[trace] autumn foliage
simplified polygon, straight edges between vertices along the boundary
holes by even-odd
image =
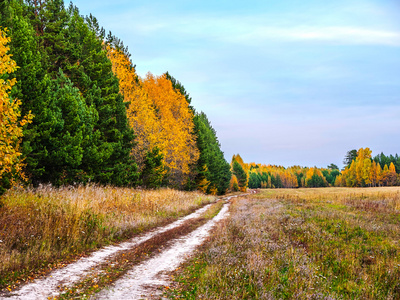
[[[389,165],[385,164],[383,168],[371,158],[372,151],[368,148],[360,148],[357,152],[357,158],[351,162],[350,166],[346,167],[336,179],[335,185],[338,186],[354,187],[377,186],[392,186],[399,185],[400,181],[400,176],[396,172],[395,165],[391,161]]]
[[[10,79],[5,79],[7,74],[13,73],[17,68],[16,63],[8,52],[10,48],[6,45],[10,42],[10,38],[6,37],[6,33],[0,29],[0,182],[3,182],[0,186],[0,195],[3,190],[3,185],[8,188],[12,183],[12,176],[9,174],[21,174],[21,169],[22,165],[20,147],[21,139],[23,134],[22,127],[28,122],[30,122],[31,114],[21,119],[20,107],[21,103],[19,100],[10,98],[10,91],[16,82],[16,78]]]
[[[184,96],[172,87],[171,81],[167,79],[165,74],[160,76],[155,76],[149,72],[146,77],[142,81],[143,88],[151,101],[154,108],[159,127],[158,132],[154,132],[151,137],[150,149],[153,145],[159,147],[164,156],[165,165],[173,182],[182,186],[187,179],[190,172],[190,166],[196,163],[200,153],[196,147],[196,142],[194,132],[193,115]]]
[[[43,0],[39,4],[35,1],[6,1],[0,5],[0,26],[9,28],[11,42],[1,31],[1,68],[0,73],[1,87],[0,187],[10,187],[10,179],[21,171],[21,157],[24,157],[24,170],[30,183],[35,187],[46,182],[58,186],[89,182],[117,186],[139,186],[147,188],[157,188],[164,186],[190,190],[198,189],[210,194],[224,194],[228,187],[231,174],[214,131],[204,113],[197,113],[194,107],[190,105],[191,99],[182,84],[167,72],[161,75],[148,74],[142,78],[137,75],[129,53],[122,41],[101,27],[94,15],[82,16],[77,7],[72,4],[66,6],[63,0]],[[29,123],[31,111],[35,118]]]
[[[112,63],[114,72],[119,79],[120,91],[128,105],[127,110],[127,115],[130,125],[136,134],[136,145],[132,151],[141,170],[144,166],[144,158],[149,149],[158,148],[163,156],[163,162],[169,183],[180,187],[185,184],[191,171],[191,166],[196,163],[199,156],[199,152],[196,146],[196,139],[194,132],[193,114],[186,99],[178,90],[174,89],[171,82],[166,75],[156,76],[149,72],[145,78],[139,78],[127,55],[118,49],[107,46],[108,56]],[[204,184],[200,189],[204,190]]]

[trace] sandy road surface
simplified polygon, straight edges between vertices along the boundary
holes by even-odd
[[[178,220],[168,225],[151,231],[115,246],[109,246],[92,253],[90,256],[82,258],[75,262],[70,264],[67,266],[54,271],[44,278],[37,279],[32,282],[22,286],[19,290],[14,291],[9,297],[0,297],[2,299],[19,299],[24,300],[45,299],[59,295],[59,286],[70,286],[75,283],[88,274],[98,265],[107,261],[107,259],[121,251],[125,251],[131,249],[155,236],[181,225],[186,221],[199,217],[203,213],[212,205],[208,204],[185,217]]]
[[[192,254],[196,247],[202,244],[216,222],[224,218],[228,215],[228,203],[226,203],[216,217],[215,217],[189,234],[176,239],[172,241],[172,245],[156,256],[136,266],[122,278],[115,282],[112,287],[104,290],[94,297],[94,299],[141,299],[146,298],[152,294],[162,293],[156,287],[169,285],[169,278],[167,273],[174,270],[188,257]]]
[[[118,280],[110,287],[106,288],[98,294],[92,297],[96,299],[142,299],[151,294],[157,291],[157,286],[168,285],[168,277],[166,273],[176,269],[186,258],[192,254],[196,247],[203,243],[215,223],[224,218],[228,215],[229,200],[235,196],[225,198],[226,202],[217,216],[188,234],[172,240],[168,242],[168,247],[157,255],[133,267],[128,273]],[[45,277],[37,279],[30,283],[24,285],[18,290],[7,296],[0,297],[0,299],[19,299],[24,300],[47,299],[50,297],[54,297],[60,294],[60,288],[70,287],[79,282],[86,276],[90,275],[97,266],[101,264],[108,263],[108,260],[122,251],[128,251],[153,238],[182,225],[189,220],[198,218],[211,207],[211,203],[192,213],[168,225],[158,228],[115,246],[109,246],[99,250],[63,268],[54,271]]]

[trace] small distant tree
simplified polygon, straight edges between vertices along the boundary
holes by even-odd
[[[357,151],[358,150],[354,149],[352,150],[351,150],[347,152],[345,157],[343,163],[345,166],[346,167],[350,166],[353,160],[356,160],[357,156]]]
[[[237,178],[234,174],[231,176],[230,185],[230,190],[235,192],[239,191],[239,187]]]
[[[335,164],[331,163],[331,164],[327,166],[328,169],[335,170],[339,170],[339,167]]]
[[[233,172],[237,178],[240,191],[246,191],[247,187],[247,181],[248,179],[247,174],[239,163],[235,160],[233,163]]]

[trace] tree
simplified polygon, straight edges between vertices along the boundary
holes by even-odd
[[[172,76],[167,72],[166,71],[165,75],[167,79],[171,81],[173,88],[182,95],[184,96],[189,105],[189,107],[193,112],[194,114],[194,108],[191,106],[190,106],[192,98],[191,98],[189,94],[184,87],[181,82],[180,82]]]
[[[220,148],[220,144],[217,138],[216,133],[205,114],[203,112],[199,113],[196,113],[193,120],[195,125],[196,143],[200,153],[197,163],[197,173],[195,179],[198,186],[204,186],[204,178],[209,184],[206,192],[210,194],[210,188],[214,186],[217,190],[217,194],[223,194],[228,190],[231,176],[230,166],[224,157],[224,155]]]
[[[335,164],[331,163],[331,164],[327,166],[328,169],[335,170],[339,170],[339,167]]]
[[[394,164],[392,161],[389,166],[389,168],[387,176],[388,185],[391,186],[395,186],[397,183],[397,176]]]
[[[326,179],[325,178],[322,173],[318,168],[314,167],[312,168],[311,168],[307,171],[306,176],[305,183],[307,187],[326,187],[327,185]]]
[[[107,55],[111,62],[113,72],[117,77],[119,81],[119,91],[123,97],[127,106],[126,110],[130,128],[132,128],[136,134],[135,145],[131,150],[131,152],[137,162],[139,171],[143,170],[147,153],[151,149],[157,148],[163,152],[160,142],[163,130],[156,114],[156,108],[153,102],[150,98],[140,82],[133,65],[129,58],[129,54],[124,53],[113,45],[107,45]]]
[[[356,159],[357,155],[357,150],[355,149],[348,151],[344,159],[343,164],[348,167],[352,162],[352,161]]]
[[[141,173],[140,177],[143,185],[148,188],[155,188],[160,187],[163,179],[164,174],[163,157],[158,148],[156,147],[146,153],[146,157],[144,163],[144,167]]]
[[[376,169],[376,180],[378,181],[376,181],[379,186],[382,186],[384,183],[384,175],[381,168],[380,164],[377,164]]]
[[[369,158],[365,158],[364,160],[362,172],[363,173],[362,176],[363,185],[367,186],[371,186],[372,181],[371,178],[371,170],[372,166],[371,159]]]
[[[44,81],[43,102],[43,106],[40,113],[34,118],[37,134],[35,139],[31,141],[31,146],[34,151],[35,159],[26,168],[33,177],[33,183],[50,182],[58,186],[75,182],[84,182],[89,179],[82,167],[83,155],[90,135],[93,130],[95,122],[92,109],[87,106],[80,92],[65,75],[60,68],[57,78],[53,79],[46,76]]]
[[[185,97],[174,89],[170,80],[167,79],[165,74],[161,76],[155,76],[149,73],[141,82],[143,89],[150,100],[155,110],[156,119],[159,126],[159,131],[152,137],[155,145],[158,146],[164,157],[164,165],[168,172],[168,176],[169,184],[173,186],[182,187],[189,178],[191,167],[196,164],[199,156],[199,151],[196,145],[196,137],[194,133],[193,113],[190,109]]]
[[[29,122],[32,116],[28,115],[24,117],[20,121],[20,107],[21,103],[19,100],[10,98],[10,91],[16,82],[15,78],[11,79],[7,79],[7,74],[11,74],[16,70],[17,66],[15,62],[8,53],[9,49],[10,49],[7,44],[11,41],[6,35],[5,31],[0,29],[0,194],[2,194],[6,189],[11,187],[13,180],[16,176],[21,175],[22,162],[20,148],[21,139],[23,134],[22,127]]]
[[[239,186],[238,182],[237,177],[233,174],[230,181],[230,190],[235,192],[239,191]]]
[[[240,191],[245,192],[247,188],[247,182],[248,178],[246,173],[240,164],[240,163],[235,160],[233,162],[232,170],[233,168],[233,173],[236,177],[238,182],[238,184]]]

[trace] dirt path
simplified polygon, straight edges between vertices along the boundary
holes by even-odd
[[[115,283],[113,287],[104,290],[94,297],[94,299],[142,299],[152,295],[161,293],[157,288],[161,286],[165,286],[169,285],[169,278],[166,272],[170,272],[176,269],[186,258],[192,254],[196,247],[203,243],[205,239],[216,222],[224,218],[228,215],[228,203],[226,203],[216,217],[215,217],[189,234],[181,237],[172,241],[172,245],[158,255],[136,266],[123,277]]]
[[[52,272],[44,278],[34,280],[34,281],[23,286],[18,290],[14,291],[9,297],[4,297],[4,299],[20,299],[22,300],[45,299],[59,295],[59,287],[71,286],[89,273],[98,265],[105,262],[110,257],[121,251],[125,251],[131,249],[140,244],[156,236],[181,225],[186,221],[199,217],[203,213],[212,205],[209,204],[199,209],[193,213],[168,225],[149,232],[141,236],[136,237],[126,242],[113,246],[109,246],[93,253],[90,256],[82,258],[75,262],[65,267]]]
[[[98,297],[102,299],[142,299],[139,297],[149,291],[149,287],[154,291],[154,286],[166,284],[166,278],[162,276],[162,272],[173,270],[182,263],[186,256],[193,252],[196,246],[200,245],[208,234],[214,223],[227,215],[228,205],[226,202],[217,216],[195,230],[191,233],[173,241],[172,246],[154,257],[136,266],[123,277],[114,284],[113,289],[107,289],[98,294]],[[199,217],[210,208],[211,204],[197,210],[193,213],[170,224],[156,229],[118,245],[106,247],[63,268],[53,271],[46,277],[37,279],[23,286],[19,289],[4,297],[0,297],[0,299],[19,299],[23,300],[42,299],[59,296],[61,288],[70,287],[79,282],[86,276],[91,274],[96,267],[109,262],[107,261],[122,251],[128,251],[140,245],[153,238],[182,225],[191,220]],[[125,296],[126,292],[135,295],[130,297]],[[225,199],[227,202],[231,197]]]

